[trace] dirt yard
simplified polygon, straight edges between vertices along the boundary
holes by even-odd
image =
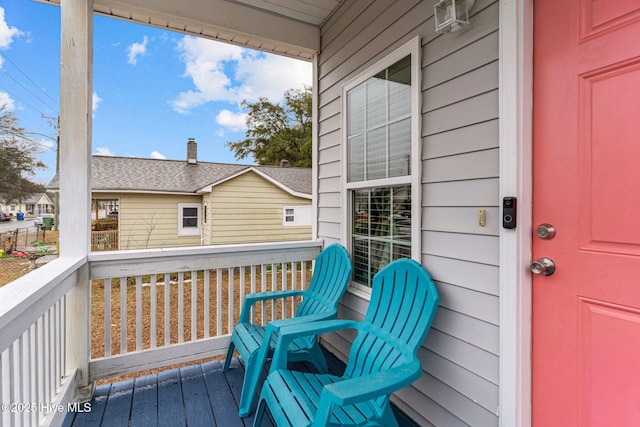
[[[23,259],[11,257],[2,257],[0,260],[0,287],[26,274],[30,271],[29,266],[30,262],[26,259]]]
[[[11,254],[4,254],[4,256],[0,258],[0,287],[30,272],[29,267],[30,262],[25,258],[19,258],[8,256]],[[57,244],[59,234],[58,231],[46,231],[43,238],[42,232],[39,233],[39,243],[49,246]]]

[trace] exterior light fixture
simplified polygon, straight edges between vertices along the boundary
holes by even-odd
[[[440,33],[447,32],[453,32],[459,30],[465,26],[470,24],[469,19],[469,11],[475,6],[475,0],[441,0],[436,4],[434,6],[434,11],[436,26],[436,32]]]

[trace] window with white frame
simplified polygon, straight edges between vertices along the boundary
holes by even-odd
[[[201,205],[196,203],[180,203],[178,206],[178,236],[189,236],[200,235],[200,228],[201,220],[200,213]]]
[[[311,225],[311,205],[302,205],[298,206],[283,206],[283,226],[307,226]]]
[[[420,151],[419,109],[420,43],[417,37],[343,87],[343,102],[345,126],[344,154],[346,158],[344,176],[344,188],[345,206],[349,206],[344,230],[353,260],[353,281],[359,285],[370,286],[374,275],[390,261],[401,258],[419,258],[420,249],[419,232],[420,195],[419,191]]]

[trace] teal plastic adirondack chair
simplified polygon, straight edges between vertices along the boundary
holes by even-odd
[[[269,374],[262,389],[253,427],[260,426],[267,404],[278,426],[340,426],[344,425],[367,426],[398,426],[389,404],[389,397],[391,393],[408,385],[420,377],[422,369],[417,353],[428,332],[438,306],[439,296],[434,283],[425,269],[414,260],[403,259],[391,262],[374,276],[371,300],[363,321],[339,320],[324,321],[282,328],[279,335]],[[285,349],[294,341],[310,334],[320,334],[346,328],[356,329],[358,334],[352,345],[344,376],[340,377],[332,375],[290,371],[286,370],[287,356]]]
[[[223,372],[228,371],[234,348],[245,362],[245,374],[239,405],[239,416],[244,417],[249,415],[261,371],[267,358],[272,355],[279,329],[286,325],[293,325],[305,322],[332,319],[337,316],[337,306],[349,283],[352,269],[351,261],[345,248],[339,244],[330,244],[316,258],[313,274],[306,291],[278,291],[258,293],[247,295],[241,311],[239,321],[233,332],[223,368]],[[294,318],[272,321],[266,326],[250,323],[250,314],[253,306],[260,301],[273,300],[292,296],[302,296],[302,301],[298,306]],[[311,336],[293,340],[286,349],[289,355],[289,360],[298,361],[311,361],[321,373],[327,371],[326,361],[316,338]]]

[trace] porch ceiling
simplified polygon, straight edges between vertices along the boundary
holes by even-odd
[[[311,60],[319,48],[320,42],[319,27],[344,0],[183,0],[179,1],[171,0],[94,0],[94,13],[138,23],[217,40],[255,49],[306,60]],[[43,3],[60,4],[60,0],[35,0]]]

